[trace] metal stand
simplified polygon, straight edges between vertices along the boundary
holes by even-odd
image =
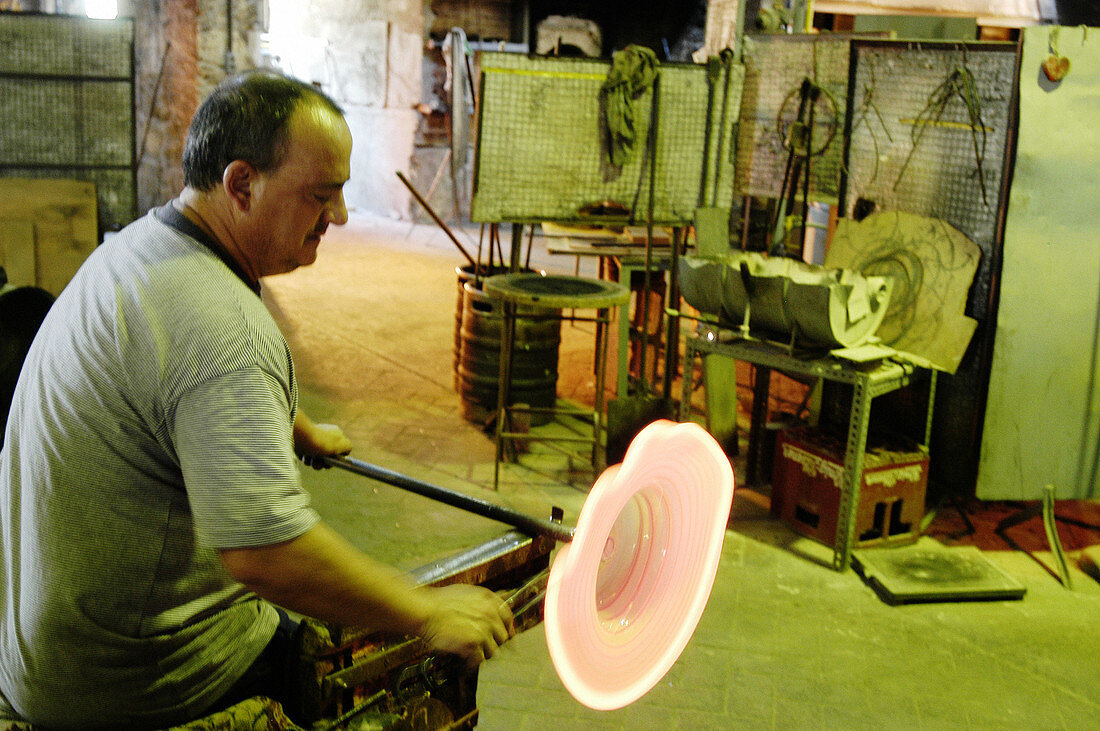
[[[608,260],[614,259],[619,272],[619,283],[629,284],[634,273],[651,274],[669,271],[676,246],[670,245],[667,250],[653,251],[647,268],[645,257],[637,245],[614,245],[577,238],[563,237],[559,239],[549,239],[547,249],[550,254],[570,255],[575,257],[588,256],[598,257],[600,271],[604,274]],[[629,298],[618,307],[619,312],[617,325],[618,337],[616,394],[620,397],[630,396],[631,311]]]
[[[731,332],[712,330],[702,335],[698,334],[685,339],[684,377],[680,419],[685,420],[690,401],[691,379],[687,377],[694,367],[694,358],[699,354],[713,354],[744,361],[757,366],[758,372],[754,393],[752,430],[750,436],[749,453],[759,459],[760,442],[759,429],[766,417],[768,376],[772,368],[786,372],[851,384],[852,397],[839,508],[837,532],[834,543],[833,569],[844,572],[850,564],[860,492],[871,402],[874,397],[896,390],[909,384],[916,367],[904,362],[886,361],[858,366],[827,356],[799,359],[788,353],[786,349],[760,341],[739,339]]]
[[[494,489],[499,487],[500,464],[505,458],[505,448],[517,439],[533,442],[591,444],[591,453],[587,457],[597,474],[603,469],[603,419],[610,308],[620,306],[629,299],[630,290],[620,284],[569,275],[543,275],[527,273],[497,275],[486,279],[484,285],[485,292],[501,302],[503,315],[500,340],[499,381],[495,440]],[[548,317],[596,323],[595,393],[593,410],[559,406],[543,408],[509,404],[511,388],[516,319],[521,317],[527,319]],[[515,429],[513,416],[518,413],[538,413],[571,416],[591,421],[591,436],[539,435]],[[596,310],[595,317],[561,314],[563,310]],[[518,313],[518,306],[544,308],[546,314]]]
[[[1026,508],[1014,515],[1002,519],[995,528],[995,532],[1011,544],[1016,545],[1006,534],[1007,530],[1032,518],[1041,515],[1048,543],[1054,556],[1057,576],[1066,589],[1072,590],[1072,581],[1063,549],[1057,529],[1056,518],[1054,511],[1055,489],[1053,485],[1045,485],[1041,503]]]

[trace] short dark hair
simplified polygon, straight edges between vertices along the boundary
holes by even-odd
[[[242,73],[224,80],[200,105],[191,122],[185,143],[182,163],[185,185],[203,191],[208,191],[220,184],[226,167],[235,160],[244,160],[263,173],[272,170],[281,164],[286,153],[288,120],[301,103],[318,103],[341,116],[344,112],[337,103],[314,86],[277,72],[263,70]]]

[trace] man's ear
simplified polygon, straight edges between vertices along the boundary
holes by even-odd
[[[256,176],[256,171],[249,163],[242,160],[233,160],[225,169],[223,173],[223,188],[228,196],[242,212],[250,210],[251,198],[251,188]]]

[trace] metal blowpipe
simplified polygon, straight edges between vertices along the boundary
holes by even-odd
[[[575,528],[566,526],[558,522],[540,519],[454,491],[430,484],[390,470],[346,456],[324,456],[310,458],[314,461],[340,468],[392,485],[487,518],[511,525],[529,534],[544,535],[559,541],[568,542],[573,540]]]

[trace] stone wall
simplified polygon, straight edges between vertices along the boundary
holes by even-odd
[[[133,16],[135,25],[135,113],[138,154],[138,211],[143,212],[174,197],[182,187],[181,156],[188,125],[199,101],[229,73],[254,67],[257,61],[248,44],[259,26],[259,0],[132,0],[120,3],[120,14]],[[232,5],[232,56],[227,56],[227,8]]]
[[[313,0],[307,3],[296,0],[269,0],[270,53],[274,64],[300,78],[317,84],[342,104],[353,135],[352,178],[344,190],[348,208],[394,218],[409,218],[410,196],[396,177],[396,170],[408,171],[419,116],[416,109],[421,97],[421,64],[423,48],[423,14],[419,0]]]
[[[197,49],[195,29],[197,0],[160,0],[145,5],[145,11],[135,18],[135,55],[137,74],[135,97],[138,155],[138,211],[143,212],[174,197],[182,187],[181,159],[183,142],[191,115],[197,104]]]
[[[409,173],[420,114],[416,111],[422,96],[422,59],[426,20],[419,0],[245,0],[119,0],[119,14],[135,19],[135,118],[138,165],[138,214],[172,199],[182,187],[181,155],[187,128],[197,105],[227,74],[259,66],[274,66],[320,86],[343,106],[354,137],[352,177],[344,195],[351,209],[397,218],[409,218],[412,199],[395,174],[398,169]],[[83,0],[54,0],[53,12],[81,13]],[[270,48],[261,50],[260,35],[270,30]],[[231,25],[232,44],[226,44]]]

